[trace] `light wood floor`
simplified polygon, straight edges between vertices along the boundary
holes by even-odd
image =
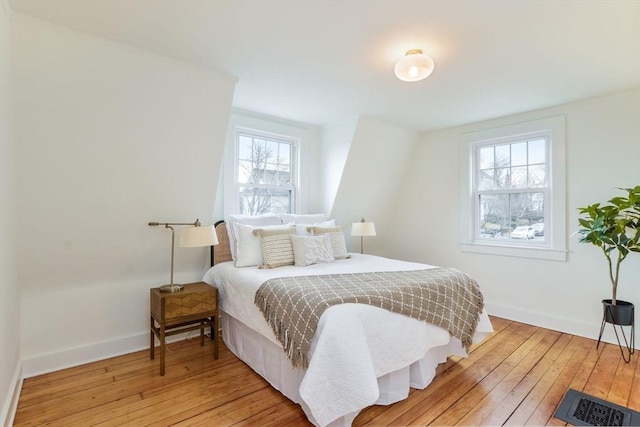
[[[167,356],[167,368],[165,377],[158,376],[158,359],[151,361],[147,350],[27,379],[24,382],[14,426],[47,425],[70,426],[176,425],[237,426],[289,426],[309,425],[301,409],[272,388],[223,346],[218,361],[213,361],[211,342],[200,348],[197,339],[169,345],[172,350]],[[366,409],[355,420],[355,426],[374,425],[565,425],[552,416],[567,389],[572,388],[640,411],[640,358],[637,351],[628,365],[623,362],[616,345],[602,345],[596,350],[595,341],[493,317],[496,333],[472,350],[469,359],[454,358],[441,365],[432,384],[423,390],[412,390],[408,399],[390,406],[374,406]]]

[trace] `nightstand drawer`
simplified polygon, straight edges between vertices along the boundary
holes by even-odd
[[[204,313],[202,312],[214,311],[217,309],[216,304],[215,290],[213,290],[206,292],[196,292],[183,295],[172,295],[164,298],[165,321],[186,316]]]
[[[161,292],[158,287],[151,290],[151,312],[158,322],[168,324],[173,324],[195,316],[198,318],[203,317],[203,314],[217,312],[217,289],[203,282],[186,285],[182,291],[174,293],[169,293]]]

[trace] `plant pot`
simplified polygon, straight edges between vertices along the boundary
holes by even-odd
[[[634,324],[634,304],[623,300],[616,300],[617,304],[613,306],[611,298],[602,300],[604,314],[604,318],[607,323],[624,326],[629,326]]]

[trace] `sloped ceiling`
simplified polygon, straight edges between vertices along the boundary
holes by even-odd
[[[640,86],[640,1],[389,1],[249,0],[242,1],[126,0],[10,0],[11,10],[238,77],[233,103],[234,107],[321,126],[359,115],[376,117],[415,131],[426,131],[545,107]],[[392,72],[395,61],[411,48],[420,48],[435,59],[436,69],[427,80],[413,84],[397,81]]]

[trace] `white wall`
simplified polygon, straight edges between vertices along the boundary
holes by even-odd
[[[344,229],[348,247],[352,251],[360,251],[360,240],[349,236],[352,222],[359,221],[362,217],[375,223],[377,236],[365,238],[365,252],[372,254],[384,253],[387,240],[395,231],[395,204],[404,181],[407,170],[406,166],[412,155],[417,138],[416,133],[371,117],[362,116],[358,119],[343,170],[335,168],[336,178],[339,171],[340,177],[331,214]]]
[[[298,148],[299,166],[299,199],[297,203],[297,213],[315,213],[322,212],[322,181],[316,178],[321,173],[319,160],[321,147],[319,128],[315,126],[237,109],[233,109],[229,121],[224,158],[224,170],[222,174],[214,213],[215,219],[222,219],[228,215],[237,213],[236,194],[234,185],[235,151],[235,132],[237,127],[247,128],[259,131],[296,138],[300,141]]]
[[[328,214],[332,211],[336,195],[338,191],[349,152],[358,123],[360,117],[355,117],[348,120],[338,123],[323,126],[321,131],[322,143],[322,155],[321,159],[322,165],[323,198],[323,211]]]
[[[149,288],[169,282],[171,232],[167,229],[147,227],[147,222],[211,222],[235,80],[224,75],[16,14],[11,24],[15,131],[17,145],[18,233],[18,277],[22,292],[22,356],[26,376],[148,346]],[[174,281],[181,283],[200,280],[205,269],[206,248],[176,248]]]
[[[1,0],[0,5],[0,237],[0,425],[10,424],[16,402],[12,400],[20,375],[20,293],[16,276],[15,236],[14,231],[16,218],[15,214],[16,196],[14,188],[15,150],[10,108],[11,96],[10,13],[10,9],[6,0]]]
[[[567,229],[569,234],[577,230],[577,208],[599,201],[605,201],[616,195],[615,187],[630,187],[640,184],[640,90],[636,89],[608,96],[426,134],[422,136],[415,152],[397,209],[398,229],[388,247],[387,255],[434,264],[459,268],[477,279],[483,290],[487,307],[490,313],[524,322],[597,339],[602,315],[601,299],[610,298],[610,287],[605,259],[598,248],[578,242],[578,237],[568,237],[568,262],[538,260],[461,252],[459,248],[461,167],[459,137],[467,132],[558,115],[566,114],[566,131]],[[631,254],[622,266],[618,297],[640,306],[640,254]],[[609,324],[607,340],[615,339]]]

